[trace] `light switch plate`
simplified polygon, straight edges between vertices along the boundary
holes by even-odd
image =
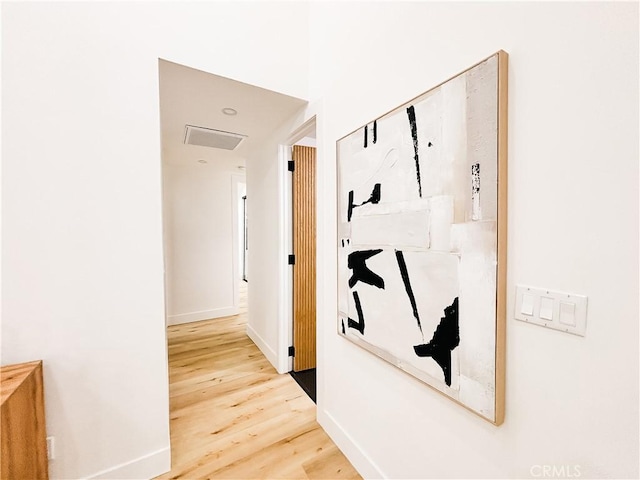
[[[587,306],[587,297],[580,295],[521,285],[516,285],[515,318],[518,320],[576,335],[584,336],[586,332]],[[533,299],[533,315],[524,315],[522,307],[524,295],[530,295]],[[572,308],[573,304],[573,319],[570,318]]]

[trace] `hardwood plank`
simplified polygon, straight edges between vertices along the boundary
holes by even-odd
[[[157,479],[218,479],[282,478],[299,479],[361,479],[356,471],[315,420],[316,406],[289,375],[279,375],[246,334],[246,309],[240,315],[168,327],[172,460],[172,470]],[[246,292],[241,291],[241,299],[246,300]]]
[[[311,480],[321,480],[325,479],[340,480],[354,480],[360,478],[359,474],[350,464],[346,465],[339,460],[342,454],[338,448],[334,446],[330,446],[313,459],[303,464],[303,468],[307,476]]]

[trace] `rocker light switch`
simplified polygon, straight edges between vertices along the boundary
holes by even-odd
[[[541,297],[540,302],[540,313],[539,315],[541,319],[551,321],[553,320],[553,312],[554,302],[552,298],[546,297]]]
[[[521,309],[521,313],[525,315],[531,316],[533,315],[534,307],[534,297],[531,295],[527,294],[523,294],[522,298]]]
[[[562,324],[570,326],[576,326],[575,307],[575,303],[565,302],[560,302],[560,311],[559,320]]]

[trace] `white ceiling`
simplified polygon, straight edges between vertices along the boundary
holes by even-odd
[[[238,171],[238,166],[246,165],[246,156],[251,148],[273,133],[277,128],[307,103],[306,101],[216,75],[194,69],[160,59],[159,65],[160,85],[160,105],[162,157],[164,163],[179,165],[197,165],[199,160],[205,160],[208,168]],[[183,144],[186,124],[247,135],[248,137],[233,151]],[[221,110],[227,106],[236,110],[238,114],[234,116],[224,115]]]

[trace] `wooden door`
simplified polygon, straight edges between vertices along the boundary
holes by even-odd
[[[293,266],[293,343],[295,350],[293,362],[293,371],[299,371],[316,368],[316,210],[315,167],[316,151],[315,147],[293,146],[292,157],[294,162],[293,181],[293,252],[295,256],[295,262]]]

